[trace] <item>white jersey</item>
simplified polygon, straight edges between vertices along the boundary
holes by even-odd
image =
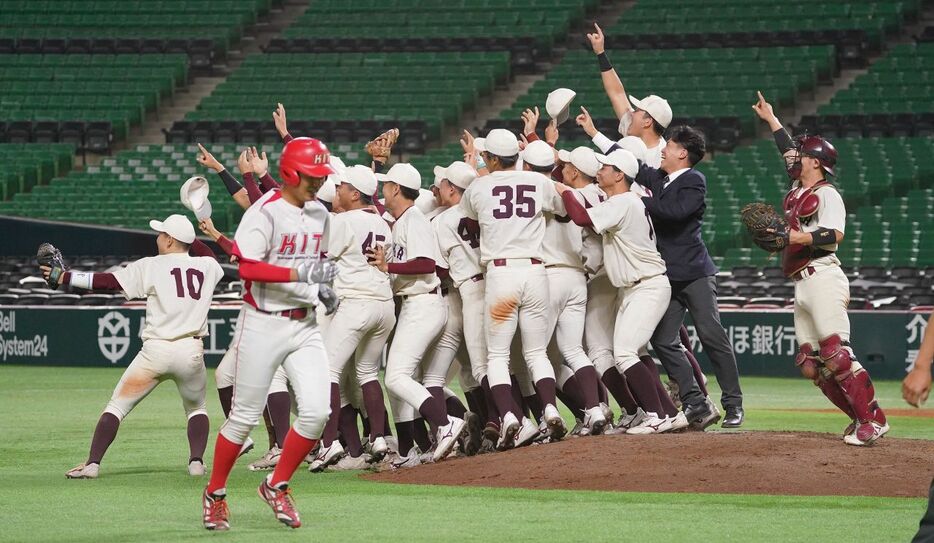
[[[113,273],[127,299],[146,298],[146,324],[140,336],[144,339],[172,340],[187,337],[208,335],[207,317],[215,287],[223,275],[223,270],[213,257],[194,257],[184,253],[170,253],[141,259]]]
[[[472,233],[466,224],[468,220],[459,206],[455,206],[445,210],[432,221],[438,243],[441,259],[438,264],[448,268],[453,287],[458,288],[468,279],[482,273],[483,269],[480,264],[480,238],[478,233]]]
[[[615,287],[628,287],[640,281],[666,273],[666,266],[656,246],[655,234],[651,219],[640,197],[632,192],[612,196],[600,204],[588,210],[595,231],[603,235],[604,261],[608,278]]]
[[[325,207],[317,201],[308,201],[301,209],[285,201],[277,188],[266,193],[246,211],[236,231],[235,240],[238,256],[243,260],[262,262],[281,267],[297,268],[301,263],[313,261],[327,251],[330,215]],[[318,286],[303,281],[279,283],[270,283],[245,281],[244,301],[262,311],[273,312],[317,305]]]
[[[429,258],[436,262],[440,261],[437,244],[431,225],[424,215],[414,204],[404,211],[401,216],[397,218],[392,228],[393,241],[387,252],[387,263],[403,263],[419,258]],[[416,275],[392,275],[392,287],[395,295],[406,296],[429,293],[440,286],[440,282],[436,273],[432,273]]]
[[[554,187],[554,182],[543,174],[529,171],[510,171],[496,172],[476,179],[465,192],[461,200],[460,207],[467,218],[478,220],[481,226],[481,264],[485,266],[493,259],[542,258],[542,244],[545,233],[545,222],[544,213],[566,214],[563,203]]]
[[[547,214],[545,235],[542,250],[544,264],[549,267],[554,266],[568,267],[584,271],[583,250],[583,229],[572,222],[569,217],[551,214]]]
[[[450,208],[447,206],[439,206],[434,208],[424,216],[430,221],[433,221],[436,217]]]
[[[334,282],[335,290],[340,298],[387,300],[393,299],[390,276],[368,262],[366,252],[379,245],[387,247],[393,242],[390,228],[378,214],[366,209],[356,209],[331,216],[328,245],[328,255],[337,261],[339,272]]]
[[[800,228],[801,232],[813,232],[821,228],[828,228],[845,233],[846,211],[844,201],[836,188],[831,185],[825,185],[813,191],[819,198],[818,208],[814,215],[808,221],[801,221]],[[812,264],[818,267],[837,265],[841,264],[837,256],[833,254],[812,260]],[[838,245],[837,243],[817,246],[817,248],[829,251],[837,251]],[[804,189],[797,185],[795,196],[799,195]]]
[[[647,149],[644,159],[644,163],[650,167],[657,169],[661,167],[661,154],[667,143],[665,139],[660,137],[658,145]]]
[[[583,262],[586,273],[591,276],[595,276],[604,274],[603,256],[603,244],[602,235],[595,233],[591,228],[584,228],[582,231],[582,250]],[[580,189],[574,189],[579,201],[588,209],[593,207],[606,200],[606,196],[596,183],[592,183]]]

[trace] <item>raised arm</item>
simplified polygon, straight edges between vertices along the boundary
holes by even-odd
[[[245,209],[249,207],[250,203],[247,191],[240,184],[233,175],[229,173],[223,165],[205,148],[198,142],[199,153],[196,158],[199,163],[215,172],[219,177],[232,197],[241,207]]]
[[[617,73],[610,63],[605,51],[605,36],[598,24],[594,23],[595,32],[586,34],[588,39],[594,52],[597,56],[601,72],[601,76],[605,92],[609,99],[618,118],[622,118],[627,112],[632,111],[632,107],[629,101],[624,87]]]
[[[288,133],[286,114],[283,104],[277,102],[277,108],[272,114],[274,124],[284,144],[286,144],[293,139],[289,132]]]
[[[780,154],[785,155],[783,154],[794,147],[792,139],[777,117],[774,113],[772,105],[766,101],[761,91],[757,91],[758,101],[752,107],[759,118],[768,124],[774,138]]]

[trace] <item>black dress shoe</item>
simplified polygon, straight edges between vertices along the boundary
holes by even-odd
[[[710,409],[706,402],[687,407],[684,412],[690,423],[691,430],[702,431],[719,420],[719,414]]]
[[[726,413],[721,426],[724,428],[736,428],[741,426],[744,421],[744,410],[740,407],[726,407]]]

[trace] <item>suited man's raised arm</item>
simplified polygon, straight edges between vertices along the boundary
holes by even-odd
[[[675,198],[670,197],[663,202],[660,198],[660,191],[651,197],[642,197],[646,208],[654,219],[677,221],[685,220],[693,215],[704,205],[705,197],[705,191],[702,185],[688,185],[679,187]]]

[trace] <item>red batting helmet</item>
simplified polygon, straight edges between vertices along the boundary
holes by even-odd
[[[295,186],[300,182],[299,172],[311,177],[323,178],[336,173],[329,164],[330,153],[326,145],[318,139],[303,137],[298,137],[288,142],[282,152],[279,162],[279,173],[285,184]]]
[[[833,145],[825,139],[819,136],[805,135],[798,140],[798,149],[800,154],[811,157],[818,160],[823,170],[829,175],[834,176],[834,169],[838,155],[837,151]]]

